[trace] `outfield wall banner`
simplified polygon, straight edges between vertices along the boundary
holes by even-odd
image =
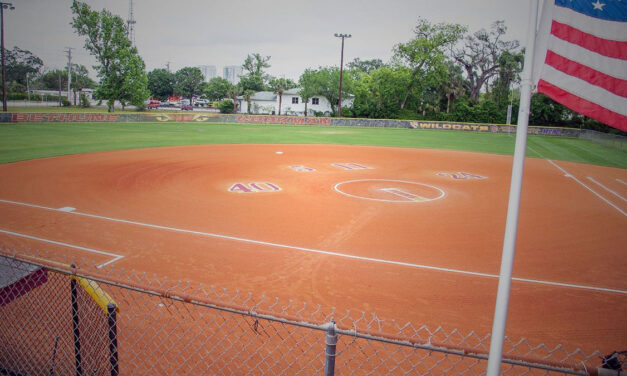
[[[236,117],[235,123],[251,123],[255,124],[259,123],[264,124],[278,124],[301,125],[331,125],[331,118],[313,117],[298,117],[258,115],[241,115]],[[228,118],[234,117],[232,115]]]
[[[405,120],[310,117],[240,114],[222,114],[214,112],[178,112],[174,113],[156,112],[148,112],[144,113],[0,113],[0,123],[47,122],[115,122],[119,123],[132,122],[211,122],[268,125],[272,124],[285,125],[344,126],[350,127],[399,128],[427,130],[432,130],[504,133],[516,133],[516,127],[511,125],[472,123],[425,121]],[[528,134],[568,137],[579,137],[580,129],[545,127],[529,127]]]

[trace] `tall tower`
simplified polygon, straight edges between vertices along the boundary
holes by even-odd
[[[131,42],[132,46],[135,46],[135,24],[136,22],[134,18],[133,4],[133,0],[129,0],[129,15],[127,20],[128,32],[128,37]]]

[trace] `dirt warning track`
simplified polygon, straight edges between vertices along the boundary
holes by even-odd
[[[0,165],[0,241],[10,247],[26,246],[88,257],[104,269],[114,265],[158,275],[337,308],[376,312],[379,317],[484,334],[490,332],[504,232],[512,157],[464,152],[376,147],[307,145],[213,145],[112,151],[34,160]],[[527,158],[507,334],[514,338],[526,337],[533,341],[609,351],[622,346],[627,335],[627,288],[625,248],[627,241],[627,174],[626,170]]]

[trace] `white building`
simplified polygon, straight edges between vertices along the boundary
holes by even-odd
[[[217,77],[217,70],[215,65],[200,65],[196,67],[199,68],[203,74],[205,81],[206,82],[207,82],[216,77]]]
[[[225,66],[223,69],[223,78],[224,78],[233,84],[237,84],[239,81],[239,79],[242,75],[243,70],[241,66]]]
[[[279,112],[279,95],[272,92],[265,91],[255,93],[251,99],[251,114],[273,114],[277,115]],[[282,96],[281,105],[281,115],[292,115],[303,116],[305,113],[305,104],[299,94],[299,88],[293,88],[285,91]],[[319,95],[310,98],[307,104],[307,116],[313,116],[317,114],[325,116],[330,116],[332,112],[329,101],[324,97]],[[238,113],[248,113],[248,103],[242,96],[238,96]],[[343,107],[352,105],[353,97],[343,98]]]

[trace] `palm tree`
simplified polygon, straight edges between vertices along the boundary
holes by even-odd
[[[238,85],[231,85],[233,86],[229,87],[228,92],[229,95],[232,99],[234,106],[233,112],[236,113],[238,108],[237,103],[237,97],[241,92],[241,87]]]
[[[246,90],[245,89],[243,93],[243,97],[247,102],[247,113],[250,114],[251,114],[251,101],[252,97],[255,93],[255,91],[250,89]]]
[[[282,96],[285,91],[292,88],[296,87],[296,84],[292,80],[283,78],[272,78],[269,83],[270,87],[274,93],[278,94],[279,100],[278,115],[281,115]]]

